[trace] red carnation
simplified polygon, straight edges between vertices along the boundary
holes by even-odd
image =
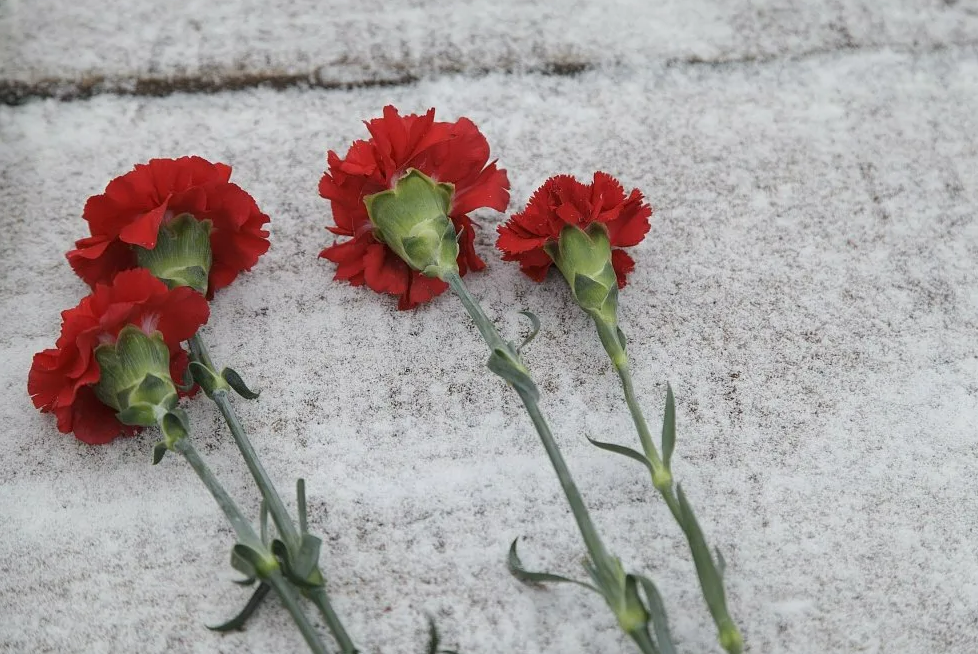
[[[58,429],[64,433],[73,432],[78,439],[89,444],[104,444],[121,435],[133,435],[139,428],[127,426],[118,421],[114,410],[100,401],[91,387],[100,380],[100,370],[94,354],[95,348],[104,342],[113,342],[123,327],[132,323],[148,333],[159,331],[170,350],[171,375],[174,380],[181,380],[189,360],[179,343],[193,336],[209,315],[208,303],[200,294],[187,287],[179,287],[172,290],[146,270],[137,269],[117,274],[111,285],[98,284],[93,292],[73,308],[62,313],[62,331],[55,348],[35,354],[28,380],[28,391],[37,409],[56,414]]]
[[[210,237],[213,259],[208,278],[208,296],[231,283],[240,272],[249,270],[269,247],[268,234],[262,227],[269,220],[248,193],[229,181],[231,167],[222,163],[212,163],[200,157],[183,157],[176,159],[154,159],[145,164],[137,164],[132,171],[111,181],[103,194],[91,197],[86,204],[83,214],[92,235],[76,242],[76,249],[68,252],[67,257],[74,271],[92,287],[100,283],[109,283],[117,272],[137,267],[136,258],[131,246],[136,245],[149,249],[155,248],[161,225],[179,215],[189,213],[199,220],[210,219],[212,223]]]
[[[329,170],[320,181],[319,190],[322,197],[330,200],[335,226],[327,228],[335,234],[353,238],[326,248],[320,255],[338,264],[335,276],[356,286],[365,284],[374,290],[399,296],[398,309],[409,309],[443,292],[448,287],[442,280],[427,277],[412,269],[375,236],[364,202],[364,197],[389,189],[412,167],[439,183],[450,183],[455,185],[449,215],[460,237],[458,263],[460,274],[483,269],[486,265],[474,250],[474,226],[467,213],[484,206],[504,212],[509,200],[509,183],[505,170],[497,169],[495,160],[489,164],[489,146],[484,136],[468,118],[461,118],[456,122],[434,122],[434,108],[423,115],[400,116],[396,107],[386,106],[381,117],[365,123],[372,138],[353,142],[343,160],[333,150],[328,153]]]
[[[564,225],[573,225],[583,229],[595,222],[605,224],[612,248],[612,262],[620,288],[625,287],[627,275],[634,269],[634,260],[623,250],[617,248],[634,246],[641,242],[650,228],[649,219],[653,212],[637,188],[626,197],[623,186],[608,173],[594,172],[592,184],[583,184],[570,175],[559,175],[550,178],[534,193],[524,211],[513,215],[506,223],[498,227],[497,248],[503,252],[502,258],[507,261],[519,261],[522,271],[536,281],[543,281],[553,261],[544,248],[545,244],[557,241]]]

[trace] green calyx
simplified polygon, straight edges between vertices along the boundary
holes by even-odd
[[[212,225],[210,220],[198,220],[190,214],[185,213],[162,225],[159,232],[155,249],[147,249],[135,245],[138,266],[149,270],[153,275],[165,282],[171,287],[186,286],[194,289],[203,294],[207,292],[209,274],[212,262],[212,253],[210,243],[210,234]]]
[[[618,292],[617,279],[611,260],[611,247],[607,231],[601,223],[593,223],[584,230],[572,225],[564,226],[556,243],[550,243],[545,246],[546,251],[568,282],[575,299],[581,307],[596,319],[612,326],[617,326],[617,306]]]
[[[454,191],[453,184],[438,183],[416,169],[411,169],[390,189],[365,197],[364,202],[376,235],[410,266],[427,276],[443,279],[449,274],[458,272],[457,258],[459,253],[458,236],[448,215]]]
[[[122,329],[115,343],[99,345],[94,352],[100,368],[100,379],[95,388],[96,394],[102,402],[116,410],[118,418],[123,424],[146,427],[158,425],[167,414],[176,408],[178,398],[177,391],[169,371],[169,350],[160,333],[147,334],[137,326],[130,324]]]

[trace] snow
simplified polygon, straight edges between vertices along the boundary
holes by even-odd
[[[256,268],[217,296],[204,335],[219,365],[233,365],[262,397],[235,403],[270,473],[287,495],[297,475],[307,479],[312,529],[325,539],[322,563],[338,612],[364,652],[423,652],[426,612],[435,617],[449,645],[470,653],[630,652],[601,599],[576,588],[528,589],[505,571],[506,548],[519,535],[525,565],[579,577],[582,546],[558,485],[514,393],[484,369],[485,349],[458,302],[447,294],[413,312],[396,312],[394,299],[331,281],[333,265],[316,256],[330,242],[328,205],[315,192],[328,148],[344,149],[387,102],[415,112],[435,105],[442,120],[467,115],[483,129],[513,184],[513,211],[552,173],[606,170],[645,192],[657,209],[649,238],[632,252],[639,264],[620,300],[638,389],[653,424],[661,415],[666,380],[677,392],[679,438],[674,467],[711,541],[726,556],[730,607],[754,653],[887,652],[971,654],[978,637],[978,555],[975,544],[978,449],[978,74],[973,3],[831,3],[673,3],[656,12],[641,3],[606,14],[587,7],[593,25],[534,29],[567,11],[552,5],[512,2],[440,10],[452,39],[426,39],[420,17],[435,5],[417,2],[389,11],[326,7],[305,23],[302,3],[271,16],[193,2],[200,33],[183,30],[191,12],[164,25],[165,6],[135,1],[101,13],[49,1],[0,7],[15,38],[0,43],[0,78],[25,81],[96,74],[118,80],[235,69],[341,70],[332,58],[347,50],[361,80],[406,66],[418,83],[351,89],[263,89],[154,97],[103,95],[76,102],[41,100],[0,108],[0,316],[0,525],[0,652],[286,652],[305,648],[286,613],[271,601],[242,633],[216,635],[203,628],[231,616],[247,598],[227,563],[233,535],[187,465],[174,456],[150,466],[153,432],[94,449],[57,433],[52,419],[33,410],[25,389],[31,355],[56,339],[60,313],[85,294],[62,255],[83,232],[83,201],[137,161],[193,153],[234,165],[233,180],[251,192],[271,218],[272,248]],[[636,444],[616,380],[591,327],[557,274],[536,285],[493,254],[493,228],[505,216],[482,210],[477,246],[490,268],[466,279],[505,333],[515,338],[527,329],[516,311],[531,308],[544,324],[525,356],[544,395],[542,404],[606,542],[631,569],[652,575],[664,596],[681,653],[719,651],[684,542],[641,467],[590,446],[583,436]],[[187,403],[198,446],[233,496],[257,516],[257,494],[215,409],[203,397]],[[567,50],[595,68],[575,76],[500,71],[508,61],[539,69]],[[407,47],[384,40],[383,31],[403,22]],[[828,26],[839,15],[855,42],[850,48]],[[738,60],[720,64],[674,61],[695,55]],[[639,39],[641,21],[655,15],[650,39]],[[174,49],[176,34],[191,40],[186,51]]]

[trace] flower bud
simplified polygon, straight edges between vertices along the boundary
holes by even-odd
[[[186,286],[206,295],[212,259],[210,236],[212,225],[211,220],[198,220],[190,214],[185,213],[162,225],[159,231],[155,248],[151,249],[134,246],[139,266],[147,269],[156,277],[167,283],[169,287]]]
[[[618,288],[616,274],[612,264],[610,243],[606,228],[600,223],[594,222],[585,231],[574,225],[566,225],[561,231],[557,243],[550,243],[545,246],[546,251],[568,282],[577,303],[596,319],[610,325],[617,325],[617,306]]]
[[[407,174],[398,180],[393,188],[365,197],[364,202],[377,237],[385,243],[403,260],[414,269],[427,276],[442,279],[449,273],[459,273],[457,261],[459,250],[455,228],[448,216],[454,190],[453,184],[438,183],[416,169],[410,169]]]
[[[169,351],[161,333],[156,331],[149,335],[135,325],[129,324],[121,330],[115,342],[99,345],[94,352],[100,368],[100,379],[95,388],[96,394],[102,402],[116,410],[118,419],[124,424],[145,427],[157,425],[165,415],[176,407],[178,400],[177,390],[171,378],[169,368]]]

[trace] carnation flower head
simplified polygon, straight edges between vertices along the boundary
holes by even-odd
[[[489,146],[484,136],[470,120],[464,117],[455,122],[434,121],[435,109],[430,109],[423,115],[402,115],[392,106],[386,106],[381,117],[365,122],[371,138],[353,142],[344,158],[330,150],[327,159],[328,167],[319,184],[320,195],[330,201],[335,225],[327,228],[333,233],[348,238],[324,249],[320,255],[338,264],[334,277],[356,286],[365,285],[375,291],[399,296],[398,309],[409,309],[443,292],[448,286],[439,279],[428,277],[406,264],[378,235],[370,219],[364,198],[391,189],[413,168],[437,184],[452,186],[451,197],[447,213],[458,235],[459,252],[457,260],[460,275],[486,266],[474,250],[474,224],[467,214],[483,206],[504,212],[509,200],[509,182],[505,170],[498,169],[495,161],[489,163]]]
[[[147,333],[159,333],[169,350],[170,374],[173,379],[181,380],[189,360],[179,343],[190,338],[208,318],[210,308],[203,296],[188,287],[169,288],[145,269],[119,272],[110,285],[100,284],[75,307],[63,312],[61,334],[54,348],[44,350],[34,356],[28,379],[28,391],[35,406],[43,412],[55,413],[58,429],[64,433],[74,433],[78,439],[89,444],[104,444],[121,435],[133,435],[139,428],[122,424],[117,418],[115,410],[98,399],[94,388],[102,375],[94,352],[98,346],[115,342],[123,328],[130,324]]]
[[[83,216],[88,223],[91,235],[76,242],[76,249],[67,253],[68,260],[77,274],[92,287],[111,282],[116,273],[138,267],[136,248],[155,249],[161,227],[186,214],[199,221],[209,221],[212,258],[207,276],[207,296],[213,298],[213,293],[231,283],[241,271],[250,270],[269,247],[268,232],[261,227],[270,220],[258,207],[253,198],[237,185],[229,182],[231,167],[222,163],[212,163],[200,157],[192,156],[173,159],[154,159],[111,181],[103,194],[91,197],[86,203]]]
[[[637,188],[627,195],[621,184],[611,175],[600,171],[594,173],[592,184],[585,184],[568,175],[553,176],[534,192],[526,208],[498,227],[497,247],[506,261],[518,261],[524,273],[536,281],[542,282],[554,261],[545,248],[559,240],[562,230],[569,225],[585,230],[595,223],[600,223],[606,229],[611,248],[611,259],[620,289],[624,287],[629,273],[635,268],[634,260],[621,248],[638,245],[650,229],[649,219],[653,211]]]

